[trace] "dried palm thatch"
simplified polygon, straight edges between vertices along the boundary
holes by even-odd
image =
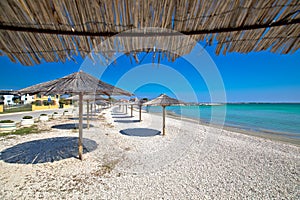
[[[231,52],[238,52],[247,53],[253,51],[269,50],[273,52],[286,54],[296,52],[300,46],[300,4],[299,0],[208,0],[167,0],[163,1],[151,0],[78,0],[74,1],[68,0],[17,0],[0,0],[0,55],[7,55],[13,63],[18,61],[25,65],[39,64],[43,59],[47,62],[64,62],[79,54],[84,57],[93,50],[108,59],[112,57],[114,52],[118,51],[126,53],[138,61],[136,52],[155,52],[154,57],[158,59],[167,58],[173,61],[180,55],[189,53],[196,43],[176,38],[181,36],[178,32],[188,35],[191,41],[205,41],[209,44],[216,44],[216,54]],[[100,49],[99,44],[111,36],[118,34],[124,31],[128,31],[113,41],[105,44]],[[164,28],[172,31],[146,30],[142,30],[146,27]],[[168,47],[162,48],[153,45],[162,43]]]
[[[176,104],[185,104],[185,103],[177,99],[173,98],[170,97],[165,94],[162,94],[156,98],[145,103],[143,104],[146,105],[151,105],[164,106],[168,106]]]
[[[132,94],[126,91],[106,83],[101,81],[98,79],[84,72],[80,71],[66,76],[58,79],[35,85],[19,90],[20,93],[25,94],[32,94],[41,93],[46,95],[51,94],[101,94],[110,96],[115,95],[119,95],[132,96]]]
[[[143,104],[146,105],[155,105],[162,106],[163,110],[163,134],[161,135],[165,135],[165,118],[166,112],[165,107],[168,106],[176,104],[179,105],[186,104],[178,99],[172,98],[164,94],[161,94],[161,95],[154,99]]]

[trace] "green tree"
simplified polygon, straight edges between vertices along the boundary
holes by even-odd
[[[147,98],[143,98],[142,101],[145,102],[149,101],[149,99]]]
[[[19,104],[21,101],[20,97],[16,96],[15,95],[12,99],[12,100],[15,104]]]

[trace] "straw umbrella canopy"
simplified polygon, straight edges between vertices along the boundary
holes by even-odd
[[[143,104],[146,105],[157,105],[162,106],[163,110],[163,135],[165,135],[165,117],[166,113],[165,108],[167,106],[178,104],[185,104],[185,103],[177,99],[173,98],[170,97],[165,94],[161,94],[161,95],[154,99]]]
[[[79,144],[78,142],[79,148],[79,159],[83,160],[82,159],[83,148],[82,143],[82,129],[83,125],[82,121],[83,107],[83,96],[89,94],[101,94],[110,96],[113,95],[117,95],[132,96],[132,94],[126,91],[103,82],[96,78],[84,72],[80,71],[58,79],[42,83],[35,85],[19,90],[20,93],[25,94],[23,93],[34,94],[41,93],[46,95],[51,94],[79,94]]]
[[[299,14],[299,0],[291,0],[287,1],[273,0],[264,1],[254,0],[235,1],[231,0],[212,0],[206,1],[186,0],[182,1],[174,0],[159,1],[155,0],[134,1],[130,0],[78,0],[74,1],[66,0],[55,1],[51,0],[0,0],[0,31],[0,55],[7,55],[13,63],[18,61],[24,65],[40,64],[44,60],[48,62],[63,62],[79,54],[83,59],[92,49],[96,54],[100,53],[106,58],[114,58],[114,52],[122,52],[130,55],[137,61],[137,52],[153,52],[154,59],[166,58],[170,61],[173,61],[182,55],[188,54],[193,50],[196,43],[202,41],[209,45],[216,46],[216,54],[235,52],[246,53],[266,50],[280,54],[294,53],[300,49],[299,30],[300,19]],[[103,45],[104,49],[98,46],[101,42],[114,35],[119,35]],[[180,34],[191,35],[184,39]]]
[[[87,128],[89,129],[90,126],[89,121],[89,114],[91,110],[91,114],[92,112],[92,103],[91,105],[91,109],[89,109],[89,104],[91,101],[104,100],[102,101],[107,100],[108,102],[108,99],[103,97],[104,96],[100,95],[96,94],[98,95],[87,95],[83,96],[83,101],[86,101],[87,103]],[[77,95],[70,97],[66,98],[66,99],[74,101],[79,101],[79,95]]]
[[[131,111],[131,117],[133,117],[133,106],[136,105],[140,105],[141,104],[139,100],[137,99],[139,98],[134,98],[134,101],[130,101],[129,103]],[[139,120],[141,121],[141,106],[140,109],[140,116]]]
[[[101,81],[98,79],[84,72],[80,71],[80,72],[73,73],[64,77],[54,80],[38,84],[19,90],[20,93],[37,94],[35,93],[54,94],[78,94],[80,97],[80,94],[101,94],[109,96],[114,95],[120,95],[131,96],[132,94],[128,92]]]
[[[131,117],[133,117],[133,106],[136,105],[139,107],[139,119],[140,123],[142,121],[141,119],[141,115],[142,111],[141,113],[143,102],[143,101],[141,98],[140,100],[137,98],[135,98],[134,101],[129,102],[129,104],[131,107]]]

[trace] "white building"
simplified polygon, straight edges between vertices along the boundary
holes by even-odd
[[[6,105],[14,105],[15,103],[14,104],[13,99],[14,95],[1,95],[0,99],[1,97],[1,102],[5,103],[3,104]]]
[[[21,101],[25,104],[29,104],[35,101],[34,98],[35,97],[28,94],[25,95],[22,95],[21,97]]]
[[[0,95],[0,104],[9,105],[16,105],[16,103],[14,103],[14,97],[18,97],[15,95],[11,95],[7,94],[5,95]],[[29,94],[25,95],[22,95],[21,98],[21,102],[24,104],[32,104],[30,103],[34,102],[34,96],[28,95]]]

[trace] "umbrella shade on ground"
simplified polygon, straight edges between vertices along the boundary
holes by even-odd
[[[182,104],[186,104],[185,103],[177,99],[173,98],[170,97],[165,94],[161,94],[161,95],[154,99],[143,104],[146,105],[153,105],[162,106],[163,110],[163,135],[165,135],[165,116],[166,114],[165,107],[168,106],[176,104],[178,105]]]
[[[46,95],[51,94],[79,94],[79,143],[78,141],[79,149],[79,159],[83,160],[82,159],[83,146],[82,145],[82,130],[83,100],[83,96],[89,94],[101,94],[110,96],[113,95],[117,95],[132,96],[131,93],[103,82],[96,78],[84,72],[80,71],[58,79],[35,85],[19,90],[20,93],[24,94],[28,93],[29,94],[34,94],[41,93]]]

